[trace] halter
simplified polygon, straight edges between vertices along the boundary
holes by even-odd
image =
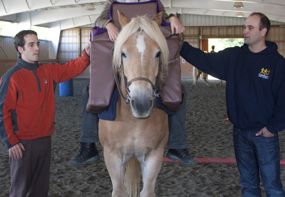
[[[121,60],[120,69],[115,70],[115,68],[113,71],[115,80],[119,93],[128,105],[129,104],[131,99],[130,94],[129,95],[130,91],[129,88],[132,83],[136,81],[143,81],[147,82],[151,85],[153,92],[152,98],[160,97],[159,96],[159,86],[158,76],[156,77],[156,81],[155,85],[151,80],[145,77],[137,77],[132,79],[128,81],[128,80],[124,72],[124,67],[122,57]],[[121,89],[119,77],[118,73],[122,73],[122,74],[124,78],[124,83],[126,91],[126,96],[123,94]],[[159,62],[159,68],[158,73],[160,72],[161,64],[161,59]]]
[[[129,81],[128,80],[124,73],[124,67],[122,57],[121,59],[121,63],[119,67],[119,69],[115,69],[113,65],[113,70],[115,82],[118,89],[119,93],[121,96],[125,101],[128,105],[130,103],[129,88],[130,85],[135,81],[145,81],[151,84],[151,85],[153,92],[153,98],[159,97],[159,91],[160,83],[159,85],[158,75],[156,78],[156,82],[154,85],[151,80],[145,77],[138,77],[134,78]],[[182,34],[171,34],[165,38],[169,38],[173,36],[178,36],[180,41],[180,48],[175,55],[173,59],[169,60],[168,63],[172,63],[172,62],[176,61],[177,58],[180,58],[180,54],[179,53],[182,46],[181,42],[182,43],[184,39],[184,35]],[[122,73],[124,78],[126,92],[126,96],[123,94],[121,89],[119,77],[118,73]],[[159,59],[159,68],[158,73],[160,73],[161,67],[161,59]]]

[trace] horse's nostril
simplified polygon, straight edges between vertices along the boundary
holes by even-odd
[[[148,107],[150,108],[152,106],[153,100],[149,100],[147,104]]]
[[[130,101],[131,103],[132,108],[138,113],[141,114],[145,114],[143,113],[149,112],[150,108],[151,109],[153,105],[153,100],[144,98],[140,98],[138,99],[133,99]]]

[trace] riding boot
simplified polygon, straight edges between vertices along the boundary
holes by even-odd
[[[181,164],[181,165],[190,166],[195,165],[196,163],[193,158],[192,159],[187,149],[186,148],[184,149],[168,149],[167,153],[166,154],[166,158],[174,162],[177,162]]]
[[[70,165],[74,167],[77,167],[94,163],[99,159],[99,155],[97,150],[96,147],[95,143],[87,143],[81,142],[80,145],[80,150],[78,154],[72,159],[69,162]]]

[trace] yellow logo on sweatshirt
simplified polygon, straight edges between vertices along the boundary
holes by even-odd
[[[262,68],[258,75],[259,77],[264,79],[268,79],[270,74],[270,70],[265,68]]]

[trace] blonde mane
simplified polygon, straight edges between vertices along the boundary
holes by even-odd
[[[115,42],[114,48],[113,59],[113,66],[115,70],[116,70],[120,69],[121,63],[121,48],[122,46],[127,40],[130,36],[139,31],[143,31],[153,40],[157,43],[161,51],[161,67],[160,74],[165,75],[166,75],[168,68],[168,61],[169,53],[168,46],[166,40],[159,27],[157,23],[149,18],[149,17],[145,15],[143,16],[138,16],[134,18],[127,24],[123,27],[117,38]],[[162,76],[163,79],[166,76]]]

